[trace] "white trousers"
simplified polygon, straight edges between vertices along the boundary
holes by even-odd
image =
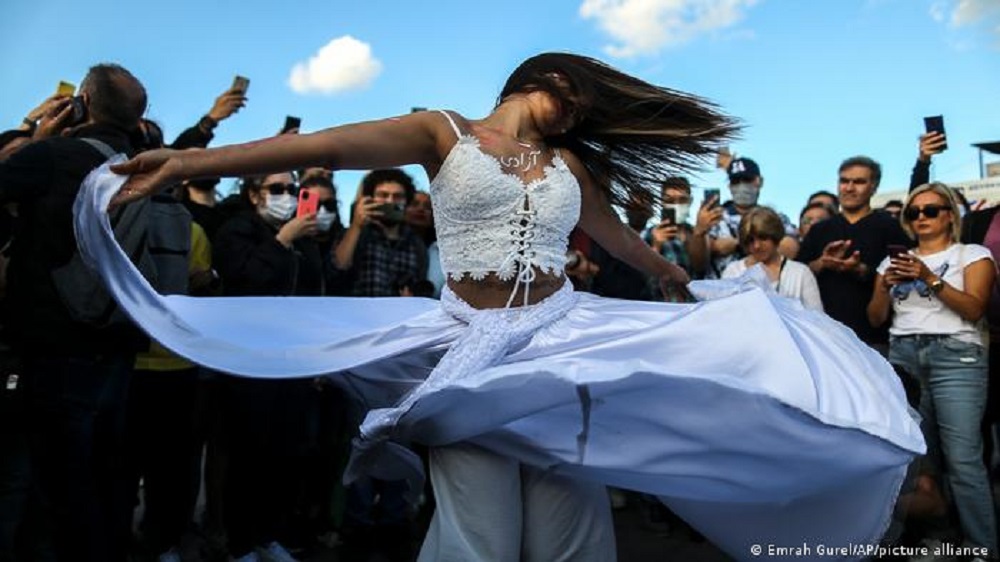
[[[615,562],[616,548],[609,500],[605,485],[551,474],[467,443],[430,449],[431,479],[437,506],[417,562]]]

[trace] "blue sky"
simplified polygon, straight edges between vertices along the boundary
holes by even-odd
[[[849,155],[868,154],[884,164],[883,191],[906,186],[925,115],[944,114],[951,149],[935,160],[932,177],[946,182],[978,178],[978,155],[969,143],[1000,140],[1000,0],[520,0],[502,2],[381,0],[367,2],[227,0],[132,2],[105,0],[2,0],[0,12],[0,127],[13,127],[62,80],[78,83],[92,63],[111,60],[127,67],[145,83],[151,97],[149,116],[163,124],[169,140],[204,114],[237,73],[250,77],[249,106],[218,127],[215,145],[274,135],[288,113],[302,117],[304,131],[409,112],[410,107],[452,108],[473,119],[487,115],[507,74],[525,57],[548,50],[571,51],[597,57],[646,80],[711,98],[748,125],[743,138],[732,145],[733,152],[756,159],[766,180],[761,200],[795,217],[810,192],[835,188],[837,164]],[[360,174],[336,174],[342,200],[353,198]],[[697,187],[725,187],[724,173],[708,169],[694,179]],[[417,184],[425,188],[428,179],[416,169]]]

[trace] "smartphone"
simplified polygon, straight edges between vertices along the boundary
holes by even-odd
[[[672,224],[676,224],[676,209],[673,207],[662,207],[661,212],[661,221],[668,221]]]
[[[299,129],[301,125],[301,118],[292,116],[288,115],[290,116],[286,116],[285,122],[283,127],[280,133],[285,133],[293,129]]]
[[[942,114],[941,115],[933,116],[924,117],[925,130],[927,133],[936,132],[945,135],[945,131]],[[943,151],[947,149],[947,143],[945,143],[941,149]]]
[[[70,97],[74,95],[76,91],[76,86],[72,83],[65,81],[60,81],[57,87],[57,95]]]
[[[240,75],[236,75],[233,81],[231,89],[238,91],[245,95],[248,89],[249,83],[249,79]]]
[[[308,189],[299,189],[298,200],[296,213],[296,217],[302,217],[314,215],[318,212],[319,200],[319,196],[313,193]]]
[[[702,204],[706,204],[715,197],[715,201],[712,207],[720,205],[720,190],[715,188],[709,188],[704,190],[704,203]]]
[[[908,249],[905,245],[892,244],[887,245],[888,253],[889,258],[898,258],[904,256],[908,254]]]
[[[69,123],[67,125],[69,128],[83,123],[88,119],[87,108],[81,96],[75,96],[70,99],[70,103],[72,106],[72,112]]]
[[[385,203],[375,208],[382,213],[381,220],[386,223],[397,224],[403,221],[404,217],[404,208],[403,204],[389,203]]]

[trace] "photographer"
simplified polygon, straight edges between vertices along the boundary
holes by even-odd
[[[349,270],[352,278],[350,294],[354,296],[399,296],[395,281],[409,275],[421,280],[426,278],[428,260],[425,244],[404,222],[404,208],[414,198],[415,188],[411,177],[400,169],[391,168],[371,171],[362,180],[361,193],[355,204],[351,224],[337,243],[334,252],[334,265],[339,270]]]

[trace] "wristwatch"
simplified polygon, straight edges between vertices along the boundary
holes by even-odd
[[[938,294],[943,290],[945,283],[942,278],[939,277],[934,281],[927,286],[933,293]]]

